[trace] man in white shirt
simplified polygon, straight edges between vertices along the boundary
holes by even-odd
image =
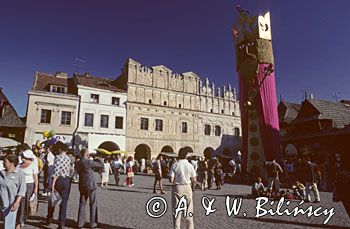
[[[231,174],[232,176],[235,175],[237,167],[234,159],[233,159],[229,161],[229,165],[231,166]]]
[[[144,173],[145,171],[146,165],[145,160],[143,157],[141,160],[141,173]]]
[[[194,169],[197,175],[198,173],[197,174],[198,166],[198,161],[194,158],[192,158],[191,163],[194,168]]]
[[[50,194],[51,186],[52,182],[53,166],[55,157],[53,153],[52,153],[50,149],[47,149],[46,159],[46,163],[44,169],[44,194],[43,192],[42,196],[49,196]]]
[[[116,160],[113,160],[112,164],[112,168],[116,184],[116,186],[119,186],[120,176],[120,170],[123,165],[123,164],[122,160],[121,160],[119,155],[117,155],[115,159]]]
[[[181,198],[185,195],[187,203],[187,216],[185,217],[186,223],[186,228],[193,229],[194,227],[192,215],[193,215],[193,203],[191,183],[193,185],[196,181],[196,173],[193,166],[188,161],[186,158],[187,152],[186,148],[181,148],[179,152],[179,160],[174,163],[170,171],[169,176],[170,182],[174,183],[172,194],[173,220],[174,226],[175,229],[180,229],[181,217],[181,212],[175,219],[175,210],[177,207]]]
[[[191,163],[195,171],[196,175],[197,178],[198,176],[198,159],[197,161],[195,157],[192,157]],[[196,186],[196,181],[193,185],[193,191]]]

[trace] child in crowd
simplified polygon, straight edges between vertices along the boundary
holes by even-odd
[[[267,195],[264,192],[264,188],[265,188],[262,182],[262,180],[259,176],[256,181],[256,183],[255,181],[252,187],[252,197],[255,198]]]
[[[306,195],[305,191],[305,187],[301,182],[297,181],[296,182],[292,187],[293,193],[296,196],[300,199],[305,199]]]

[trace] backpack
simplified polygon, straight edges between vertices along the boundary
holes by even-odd
[[[160,170],[159,164],[158,160],[157,162],[156,160],[152,165],[153,174],[154,173],[159,173],[159,168]]]

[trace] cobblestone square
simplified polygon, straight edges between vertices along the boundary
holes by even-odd
[[[250,186],[225,184],[221,190],[210,190],[205,192],[200,190],[194,191],[194,220],[196,228],[265,228],[350,228],[350,220],[341,203],[336,203],[332,201],[332,193],[321,192],[321,204],[302,204],[303,209],[306,209],[308,205],[319,206],[329,209],[334,207],[336,213],[325,226],[323,223],[326,217],[322,216],[318,217],[308,217],[300,215],[296,217],[283,215],[284,216],[265,216],[258,219],[254,217],[256,213],[255,211],[256,201],[251,199],[243,199],[242,207],[238,215],[229,217],[227,216],[225,202],[228,195],[232,198],[236,198],[243,197],[250,193]],[[171,187],[168,181],[164,180],[166,195],[156,195],[152,193],[153,176],[136,175],[134,178],[134,187],[130,188],[122,187],[117,187],[113,185],[113,178],[111,175],[109,189],[103,188],[98,188],[98,215],[100,228],[143,228],[147,229],[162,228],[172,228],[171,201]],[[67,228],[76,228],[77,215],[79,202],[79,193],[77,184],[72,184],[72,188],[70,196],[67,214]],[[160,196],[164,198],[168,205],[168,209],[162,217],[158,218],[153,218],[147,215],[146,210],[146,204],[153,196]],[[47,201],[40,200],[38,216],[31,219],[24,228],[47,228],[44,223],[47,211]],[[213,206],[217,211],[205,217],[205,210],[202,206],[202,196],[215,199]],[[296,206],[298,202],[293,202],[288,206]],[[87,208],[86,213],[86,219],[89,219],[89,213]],[[57,208],[55,214],[55,220],[58,216],[58,209]],[[56,228],[58,224],[53,224],[51,228]],[[121,181],[126,177],[123,175]]]

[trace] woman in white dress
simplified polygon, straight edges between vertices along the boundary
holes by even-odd
[[[21,158],[22,163],[17,166],[17,168],[23,172],[25,176],[26,188],[26,193],[25,197],[21,199],[21,203],[17,212],[17,222],[18,224],[16,228],[22,228],[27,221],[30,211],[30,199],[36,196],[37,198],[38,188],[38,165],[34,163],[34,158],[35,156],[31,150],[27,150],[22,153]]]
[[[105,186],[103,185],[105,184],[108,189],[109,175],[112,174],[112,170],[109,162],[109,159],[105,158],[104,161],[104,168],[102,174],[102,178],[101,187]]]

